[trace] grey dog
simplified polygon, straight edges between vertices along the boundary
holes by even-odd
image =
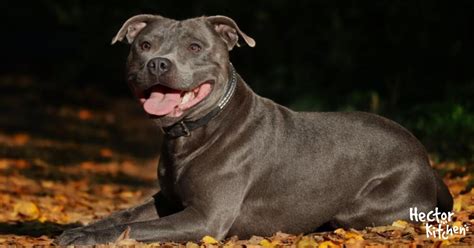
[[[377,115],[358,112],[321,113],[317,112],[295,112],[255,93],[248,87],[229,61],[229,51],[238,45],[239,37],[252,48],[256,42],[240,30],[233,19],[223,16],[200,17],[179,21],[156,15],[136,15],[127,20],[111,42],[123,41],[131,45],[127,64],[129,85],[148,115],[165,133],[158,172],[161,191],[140,206],[118,212],[91,225],[66,231],[55,241],[59,244],[93,244],[113,241],[128,227],[130,238],[145,242],[198,240],[207,234],[220,239],[234,235],[244,238],[254,235],[269,236],[278,231],[297,234],[310,232],[323,228],[360,228],[388,224],[399,219],[408,219],[411,207],[427,212],[438,207],[442,211],[451,211],[452,198],[446,186],[430,166],[425,149],[416,138],[400,125]]]

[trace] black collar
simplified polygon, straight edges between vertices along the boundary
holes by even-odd
[[[182,136],[190,136],[192,130],[196,129],[205,125],[217,115],[224,108],[231,98],[235,90],[237,82],[237,77],[236,72],[231,63],[230,65],[231,74],[228,85],[225,93],[218,103],[216,108],[215,108],[207,114],[201,118],[197,120],[193,121],[181,121],[163,129],[167,137],[176,138]]]

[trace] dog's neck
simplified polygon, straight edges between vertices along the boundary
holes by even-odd
[[[247,118],[244,116],[252,114],[252,105],[255,100],[256,95],[253,92],[246,84],[240,76],[236,72],[236,84],[234,92],[232,96],[228,101],[222,111],[205,125],[192,131],[191,137],[182,136],[175,138],[170,138],[165,135],[162,149],[162,153],[166,153],[170,156],[175,157],[181,157],[181,155],[189,157],[193,152],[201,151],[211,145],[215,139],[222,138],[223,134],[236,132],[242,125],[246,125],[243,123]]]
[[[226,106],[232,97],[234,93],[237,83],[237,74],[232,64],[230,62],[229,67],[230,71],[229,76],[229,81],[226,88],[226,91],[217,104],[217,106],[206,115],[196,120],[190,121],[181,121],[163,129],[165,133],[166,138],[177,138],[183,136],[188,137],[192,135],[192,131],[206,125],[222,111]]]

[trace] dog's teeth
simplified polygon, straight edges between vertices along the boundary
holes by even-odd
[[[192,91],[188,91],[190,92],[186,92],[183,97],[181,103],[182,104],[184,104],[190,101],[194,95]]]

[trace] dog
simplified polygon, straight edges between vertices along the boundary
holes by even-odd
[[[219,239],[235,235],[245,239],[252,235],[269,236],[278,231],[295,234],[312,232],[324,228],[361,228],[389,224],[398,219],[408,219],[411,207],[426,212],[437,208],[446,212],[452,210],[452,198],[446,186],[430,165],[424,147],[410,132],[392,121],[376,115],[362,112],[296,112],[254,93],[236,71],[229,59],[229,51],[238,46],[240,37],[249,47],[255,47],[255,41],[241,30],[233,19],[225,16],[206,16],[179,21],[156,15],[136,15],[127,20],[112,40],[112,44],[122,40],[131,46],[127,62],[127,82],[147,114],[165,134],[158,168],[160,191],[142,205],[121,211],[90,225],[66,231],[56,241],[59,245],[104,243],[113,241],[128,228],[130,238],[145,242],[198,240],[207,234]]]

